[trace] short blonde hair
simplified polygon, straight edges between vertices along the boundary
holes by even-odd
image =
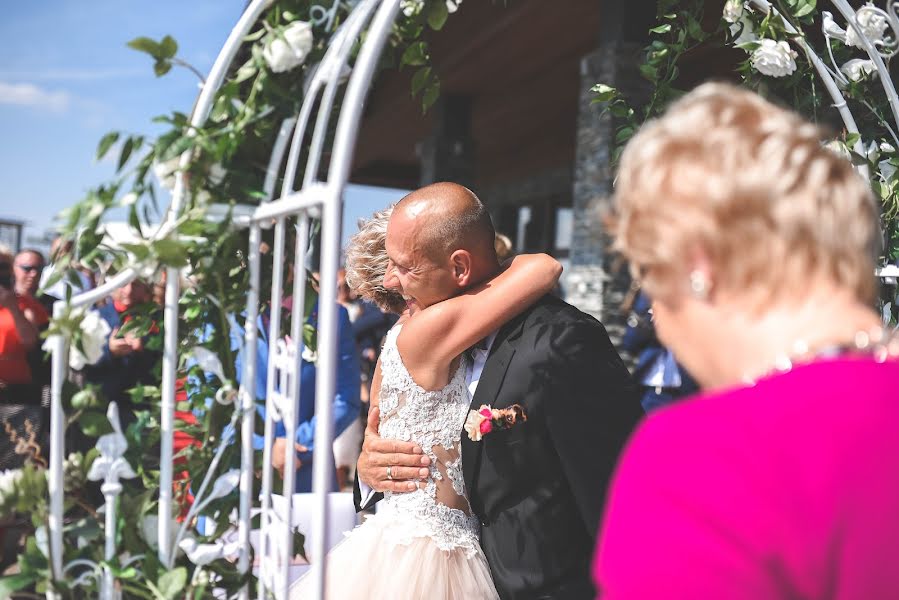
[[[673,285],[686,285],[687,260],[698,247],[712,260],[713,285],[730,293],[750,293],[763,303],[788,294],[801,294],[805,284],[822,278],[853,291],[857,298],[869,303],[874,293],[874,256],[879,245],[878,210],[869,185],[854,169],[850,162],[822,146],[820,129],[791,112],[778,107],[754,93],[726,84],[704,84],[673,104],[663,117],[646,123],[623,152],[615,193],[616,246],[630,261],[633,272],[642,275],[648,294],[661,297],[674,291]]]
[[[383,283],[388,264],[386,249],[387,226],[394,207],[390,205],[387,209],[374,213],[371,219],[361,221],[359,231],[351,238],[346,251],[346,283],[355,294],[374,303],[383,310],[400,314],[406,308],[402,296],[384,287]]]

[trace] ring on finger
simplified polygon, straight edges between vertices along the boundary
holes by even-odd
[[[387,480],[393,480],[392,470],[392,466],[387,466],[386,469],[386,474]]]

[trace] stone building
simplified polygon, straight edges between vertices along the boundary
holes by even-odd
[[[598,211],[611,190],[610,145],[615,126],[592,101],[591,86],[601,81],[635,93],[641,85],[636,66],[655,14],[655,2],[648,0],[508,0],[504,1],[466,0],[439,33],[429,36],[432,64],[441,81],[441,100],[423,116],[420,101],[410,96],[412,69],[385,72],[374,85],[360,133],[351,181],[357,183],[410,189],[433,181],[450,180],[471,186],[487,204],[499,231],[511,237],[516,251],[546,251],[567,263],[563,287],[567,300],[604,321],[614,337],[623,321],[617,307],[628,284],[624,269],[617,269],[598,224]]]

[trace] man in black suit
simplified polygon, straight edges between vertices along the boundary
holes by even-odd
[[[466,376],[474,410],[483,405],[503,409],[517,403],[524,409],[526,420],[506,429],[496,429],[475,442],[462,432],[462,463],[470,504],[482,525],[481,542],[500,596],[505,600],[538,598],[585,599],[595,597],[588,573],[606,489],[619,452],[642,413],[636,388],[600,322],[558,299],[547,295],[485,340],[481,347],[472,349],[472,365]],[[362,509],[379,500],[380,492],[413,490],[417,481],[426,477],[429,460],[415,444],[379,438],[377,409],[371,410],[363,450],[358,463],[357,508]],[[417,231],[387,227],[388,256],[392,243],[414,249],[404,255],[411,264],[390,264],[384,285],[402,294],[410,305],[424,308],[461,292],[441,270],[452,269],[452,261],[424,261],[409,241],[419,237]],[[427,218],[429,203],[443,203],[460,193],[480,202],[469,189],[443,182],[413,192],[415,203],[401,202],[396,209],[419,211],[421,215],[413,220],[415,228],[443,227]],[[477,272],[473,285],[493,277],[501,269],[495,255],[472,257]],[[483,243],[476,252],[486,253]]]

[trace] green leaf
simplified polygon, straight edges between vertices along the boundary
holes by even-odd
[[[156,62],[154,65],[154,72],[157,77],[160,77],[166,74],[171,70],[172,66],[172,62],[166,59],[156,60]]]
[[[78,423],[85,435],[92,437],[96,437],[111,432],[112,428],[108,420],[104,414],[95,412],[84,412],[78,419]]]
[[[431,78],[431,74],[432,70],[431,67],[423,67],[417,71],[413,77],[411,85],[413,96],[417,95],[428,83]]]
[[[118,164],[117,171],[121,171],[121,170],[127,162],[131,155],[135,147],[135,137],[129,136],[125,141],[122,147],[119,158]]]
[[[113,145],[120,137],[120,133],[115,130],[104,135],[99,142],[96,155],[96,160],[101,160]]]
[[[0,598],[9,598],[12,593],[23,589],[35,581],[35,574],[27,573],[20,573],[0,578]]]
[[[595,101],[600,102],[606,102],[611,100],[618,96],[619,94],[618,90],[611,86],[604,84],[597,84],[592,87],[590,91],[596,94]]]
[[[167,239],[163,239],[153,242],[152,247],[154,252],[162,263],[175,267],[181,267],[186,266],[188,258],[188,254],[186,246],[178,241]]]
[[[425,42],[420,41],[412,44],[405,50],[401,59],[400,65],[420,66],[425,65],[428,59],[427,50],[427,46]]]
[[[187,581],[187,571],[185,567],[179,567],[173,570],[163,573],[159,578],[157,582],[157,587],[160,594],[167,600],[174,600],[177,595],[182,591]]]
[[[442,29],[448,17],[448,9],[444,0],[437,0],[432,2],[428,5],[427,12],[427,21],[429,25],[433,30],[438,31]]]
[[[127,46],[135,50],[146,53],[157,59],[163,57],[163,50],[160,44],[150,38],[141,36],[132,40],[127,43]]]
[[[651,33],[662,34],[667,33],[671,31],[671,24],[664,24],[653,28],[649,30]]]
[[[422,101],[423,111],[427,111],[437,100],[440,94],[440,86],[439,81],[434,81],[426,90],[423,95]]]
[[[169,58],[173,58],[177,54],[178,46],[177,42],[170,35],[166,35],[161,41],[159,45],[162,56]]]

